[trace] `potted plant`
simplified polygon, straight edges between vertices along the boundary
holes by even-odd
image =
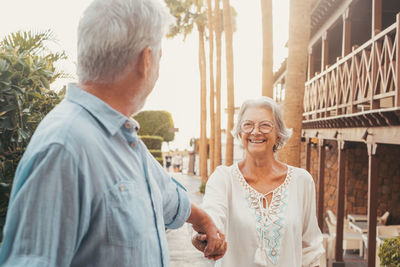
[[[392,267],[400,267],[400,236],[392,238],[391,238],[384,240],[382,244],[379,248],[379,252],[378,255],[380,259],[380,264],[381,266]]]

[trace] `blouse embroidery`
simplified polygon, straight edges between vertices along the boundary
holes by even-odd
[[[291,180],[292,173],[292,169],[289,165],[287,175],[283,183],[273,190],[264,195],[258,192],[247,183],[240,171],[237,165],[234,171],[245,191],[245,199],[249,208],[253,210],[256,218],[256,226],[260,242],[259,249],[261,249],[272,263],[276,265],[279,259],[279,252],[284,231],[285,220],[283,215],[288,202],[288,186]],[[272,192],[272,198],[269,206],[266,196]],[[263,200],[265,200],[268,208],[264,208],[263,204]]]

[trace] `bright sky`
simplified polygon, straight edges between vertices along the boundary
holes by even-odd
[[[198,66],[198,34],[195,29],[192,34],[183,42],[181,37],[163,41],[163,56],[161,62],[159,79],[153,92],[148,98],[144,109],[161,110],[168,110],[172,115],[175,125],[179,130],[170,146],[171,149],[181,149],[188,148],[190,138],[200,136],[200,86]],[[42,31],[50,28],[55,34],[58,40],[58,50],[64,49],[69,57],[68,61],[60,65],[60,68],[71,74],[75,74],[76,50],[76,31],[79,19],[85,7],[89,4],[91,0],[71,0],[67,1],[53,0],[13,0],[2,4],[2,14],[0,18],[0,38],[14,31],[21,30],[35,30]],[[234,49],[235,105],[239,106],[245,99],[260,96],[261,92],[262,48],[262,37],[260,0],[230,0],[237,12],[237,30],[234,34],[233,45]],[[288,50],[284,47],[288,37],[288,24],[289,0],[273,0],[274,42],[274,70],[278,69]],[[222,109],[226,108],[226,86],[225,61],[222,60]],[[74,79],[58,81],[52,86],[55,90]],[[226,113],[222,113],[222,128],[226,128]]]

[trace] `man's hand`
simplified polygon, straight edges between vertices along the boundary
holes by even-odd
[[[200,250],[204,252],[205,257],[212,259],[218,258],[217,259],[221,258],[224,254],[226,250],[226,242],[224,237],[218,230],[214,223],[210,217],[205,211],[193,204],[191,204],[191,213],[187,221],[187,222],[192,224],[194,230],[197,232],[203,234],[198,237],[198,241],[195,241],[196,245],[193,245]],[[204,249],[199,249],[204,247]],[[222,250],[223,252],[221,256]],[[204,244],[200,243],[203,242]]]
[[[227,247],[227,243],[225,239],[225,237],[222,233],[218,232],[218,233],[220,237],[220,243],[217,247],[213,254],[207,257],[209,259],[215,260],[215,261],[223,257],[226,251]],[[195,248],[203,252],[204,252],[205,249],[207,245],[207,236],[204,234],[199,234],[199,233],[192,237],[192,243]]]

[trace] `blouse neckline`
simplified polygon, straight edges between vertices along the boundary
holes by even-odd
[[[288,187],[292,177],[293,169],[291,166],[287,165],[288,169],[285,179],[282,184],[266,194],[260,193],[248,184],[236,163],[233,169],[234,174],[238,179],[244,190],[244,198],[249,208],[254,212],[256,228],[259,239],[259,245],[255,253],[254,260],[255,262],[262,263],[261,265],[268,265],[264,260],[269,259],[274,265],[278,264],[281,244],[281,240],[284,235],[286,222],[284,213],[288,203]],[[266,199],[266,195],[272,193],[271,203],[266,202],[268,207],[263,207],[263,199]]]
[[[287,165],[286,164],[287,170],[285,178],[281,184],[275,188],[264,194],[258,191],[249,184],[246,180],[238,165],[238,163],[234,163],[236,164],[234,165],[239,176],[238,178],[239,178],[244,186],[252,193],[259,196],[260,197],[264,197],[272,193],[273,195],[283,187],[287,185],[290,179],[291,166]]]

